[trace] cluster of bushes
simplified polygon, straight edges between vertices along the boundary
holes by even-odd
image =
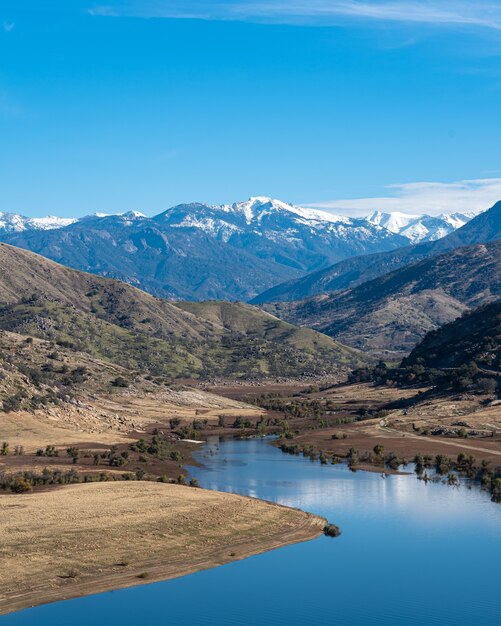
[[[20,494],[32,491],[35,487],[58,486],[72,484],[98,482],[144,480],[185,485],[199,487],[198,479],[193,478],[188,482],[183,474],[176,479],[171,479],[164,475],[159,477],[148,475],[140,468],[133,473],[129,472],[120,474],[102,472],[82,474],[73,469],[64,472],[59,470],[50,470],[46,468],[41,472],[25,471],[11,474],[5,473],[0,473],[0,490]]]
[[[314,419],[318,420],[324,418],[336,409],[336,405],[332,402],[328,400],[320,401],[322,400],[300,397],[290,398],[278,393],[268,393],[253,397],[245,398],[245,402],[256,405],[269,411],[282,412],[286,418],[295,419]]]
[[[243,416],[237,416],[234,420],[233,424],[233,428],[238,429],[250,428],[254,428],[254,424],[250,419],[242,417]]]
[[[0,474],[0,489],[17,493],[24,493],[30,491],[35,487],[63,485],[82,483],[97,482],[119,481],[124,480],[142,480],[144,475],[129,473],[119,475],[104,473],[106,472],[81,474],[73,469],[64,472],[60,470],[50,470],[46,468],[41,472],[27,471],[10,474],[4,473]]]
[[[397,368],[388,368],[384,362],[380,362],[375,368],[366,367],[357,369],[351,372],[349,376],[349,382],[370,382],[380,385],[395,386],[405,386],[414,385],[435,387],[439,389],[460,392],[467,392],[501,396],[501,377],[487,373],[477,365],[474,360],[455,368],[441,369],[425,367],[423,359],[418,358],[415,362],[411,363],[404,359],[401,366]]]
[[[36,456],[41,457],[57,457],[59,456],[59,452],[54,445],[48,445],[44,448],[46,449],[41,448],[36,451]]]
[[[416,455],[414,460],[416,473],[421,477],[428,479],[427,469],[434,470],[438,476],[447,476],[447,480],[449,484],[454,485],[458,482],[453,476],[462,475],[469,479],[479,482],[483,488],[488,489],[494,502],[501,503],[501,468],[491,469],[488,461],[482,461],[478,463],[474,456],[466,453],[461,453],[455,458],[440,454],[435,456],[429,455]]]
[[[174,447],[172,441],[163,436],[156,430],[149,442],[143,439],[129,445],[129,450],[139,453],[143,455],[146,454],[162,460],[172,460],[177,462],[181,461],[183,457],[181,452]]]

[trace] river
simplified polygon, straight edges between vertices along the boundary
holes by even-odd
[[[286,455],[262,440],[214,442],[206,444],[196,453],[203,466],[191,471],[203,487],[253,496],[300,508],[322,515],[342,528],[342,537],[320,539],[287,547],[179,579],[77,599],[31,609],[0,618],[0,626],[88,626],[92,624],[135,626],[227,626],[292,626],[322,624],[333,626],[432,626],[501,626],[501,597],[499,575],[501,552],[501,506],[491,503],[486,493],[463,484],[458,488],[420,481],[413,475],[397,475],[384,478],[374,473],[350,471],[345,465],[327,466],[299,457]]]

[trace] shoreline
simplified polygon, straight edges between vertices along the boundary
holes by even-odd
[[[49,492],[7,496],[0,502],[0,517],[11,520],[1,526],[7,529],[0,558],[1,572],[9,571],[9,581],[0,580],[0,616],[36,606],[180,577],[289,545],[314,539],[322,534],[326,520],[316,515],[249,497],[167,484],[118,482],[73,485]],[[50,526],[51,520],[61,518],[60,527]],[[35,510],[39,519],[35,527],[32,522]],[[106,502],[111,509],[103,514],[102,508]],[[87,512],[89,520],[82,519],[82,510]],[[46,507],[39,511],[42,500]]]

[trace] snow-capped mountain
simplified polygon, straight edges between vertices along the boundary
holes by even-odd
[[[28,231],[44,231],[60,229],[71,225],[79,221],[89,220],[97,218],[114,217],[120,218],[128,222],[147,217],[139,211],[126,211],[128,212],[117,214],[96,213],[80,218],[65,218],[54,216],[48,216],[37,218],[27,217],[19,214],[4,212],[0,212],[0,233],[18,233]]]
[[[0,212],[0,232],[21,232],[29,230],[49,230],[61,228],[70,225],[78,220],[69,218],[62,218],[53,216],[49,216],[38,218],[31,218],[16,214]]]
[[[391,250],[408,244],[408,240],[381,226],[372,224],[363,219],[337,216],[325,212],[302,208],[266,197],[255,197],[243,202],[215,206],[198,203],[175,206],[152,218],[133,211],[118,215],[94,214],[54,230],[41,232],[35,226],[12,232],[0,231],[0,240],[34,251],[71,267],[121,279],[160,296],[188,299],[249,299],[273,285],[356,255]]]
[[[279,283],[299,278],[309,272],[320,270],[338,262],[355,256],[389,251],[406,246],[415,239],[420,228],[426,228],[426,237],[438,237],[442,229],[459,226],[462,218],[449,222],[443,217],[440,228],[436,225],[432,235],[430,226],[423,216],[372,215],[367,219],[335,215],[323,211],[300,207],[267,197],[260,196],[232,204],[212,205],[197,203],[177,205],[154,217],[148,217],[135,210],[116,215],[98,213],[78,219],[48,218],[26,218],[9,214],[1,214],[0,220],[0,240],[34,251],[68,266],[123,280],[159,296],[186,299],[249,299]]]
[[[422,241],[434,241],[440,239],[463,226],[475,216],[475,213],[463,213],[441,214],[437,216],[432,216],[424,214],[420,215],[414,215],[398,212],[384,213],[386,212],[375,211],[366,218],[369,223],[381,226],[396,234],[399,234],[407,238],[412,243],[418,243]]]
[[[158,223],[168,224],[172,228],[195,228],[225,241],[240,236],[254,236],[264,240],[287,243],[304,241],[312,237],[332,245],[344,241],[352,245],[356,240],[370,247],[374,243],[378,248],[383,241],[392,241],[396,238],[383,227],[369,223],[361,219],[334,215],[327,212],[299,207],[271,198],[259,196],[251,198],[247,201],[221,205],[189,204],[178,205],[153,218]]]

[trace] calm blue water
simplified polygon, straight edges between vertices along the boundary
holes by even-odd
[[[344,466],[323,466],[302,458],[285,455],[261,440],[210,443],[197,453],[206,467],[192,470],[204,487],[259,497],[317,512],[342,527],[343,535],[335,539],[324,538],[288,547],[180,579],[44,606],[0,618],[1,626],[17,625],[44,626],[104,624],[133,626],[260,625],[290,626],[316,624],[339,626],[441,625],[501,626],[501,592],[499,582],[501,547],[501,506],[491,503],[485,493],[462,486],[458,490],[439,484],[425,484],[412,476],[393,476],[383,479],[377,474],[350,471]]]

